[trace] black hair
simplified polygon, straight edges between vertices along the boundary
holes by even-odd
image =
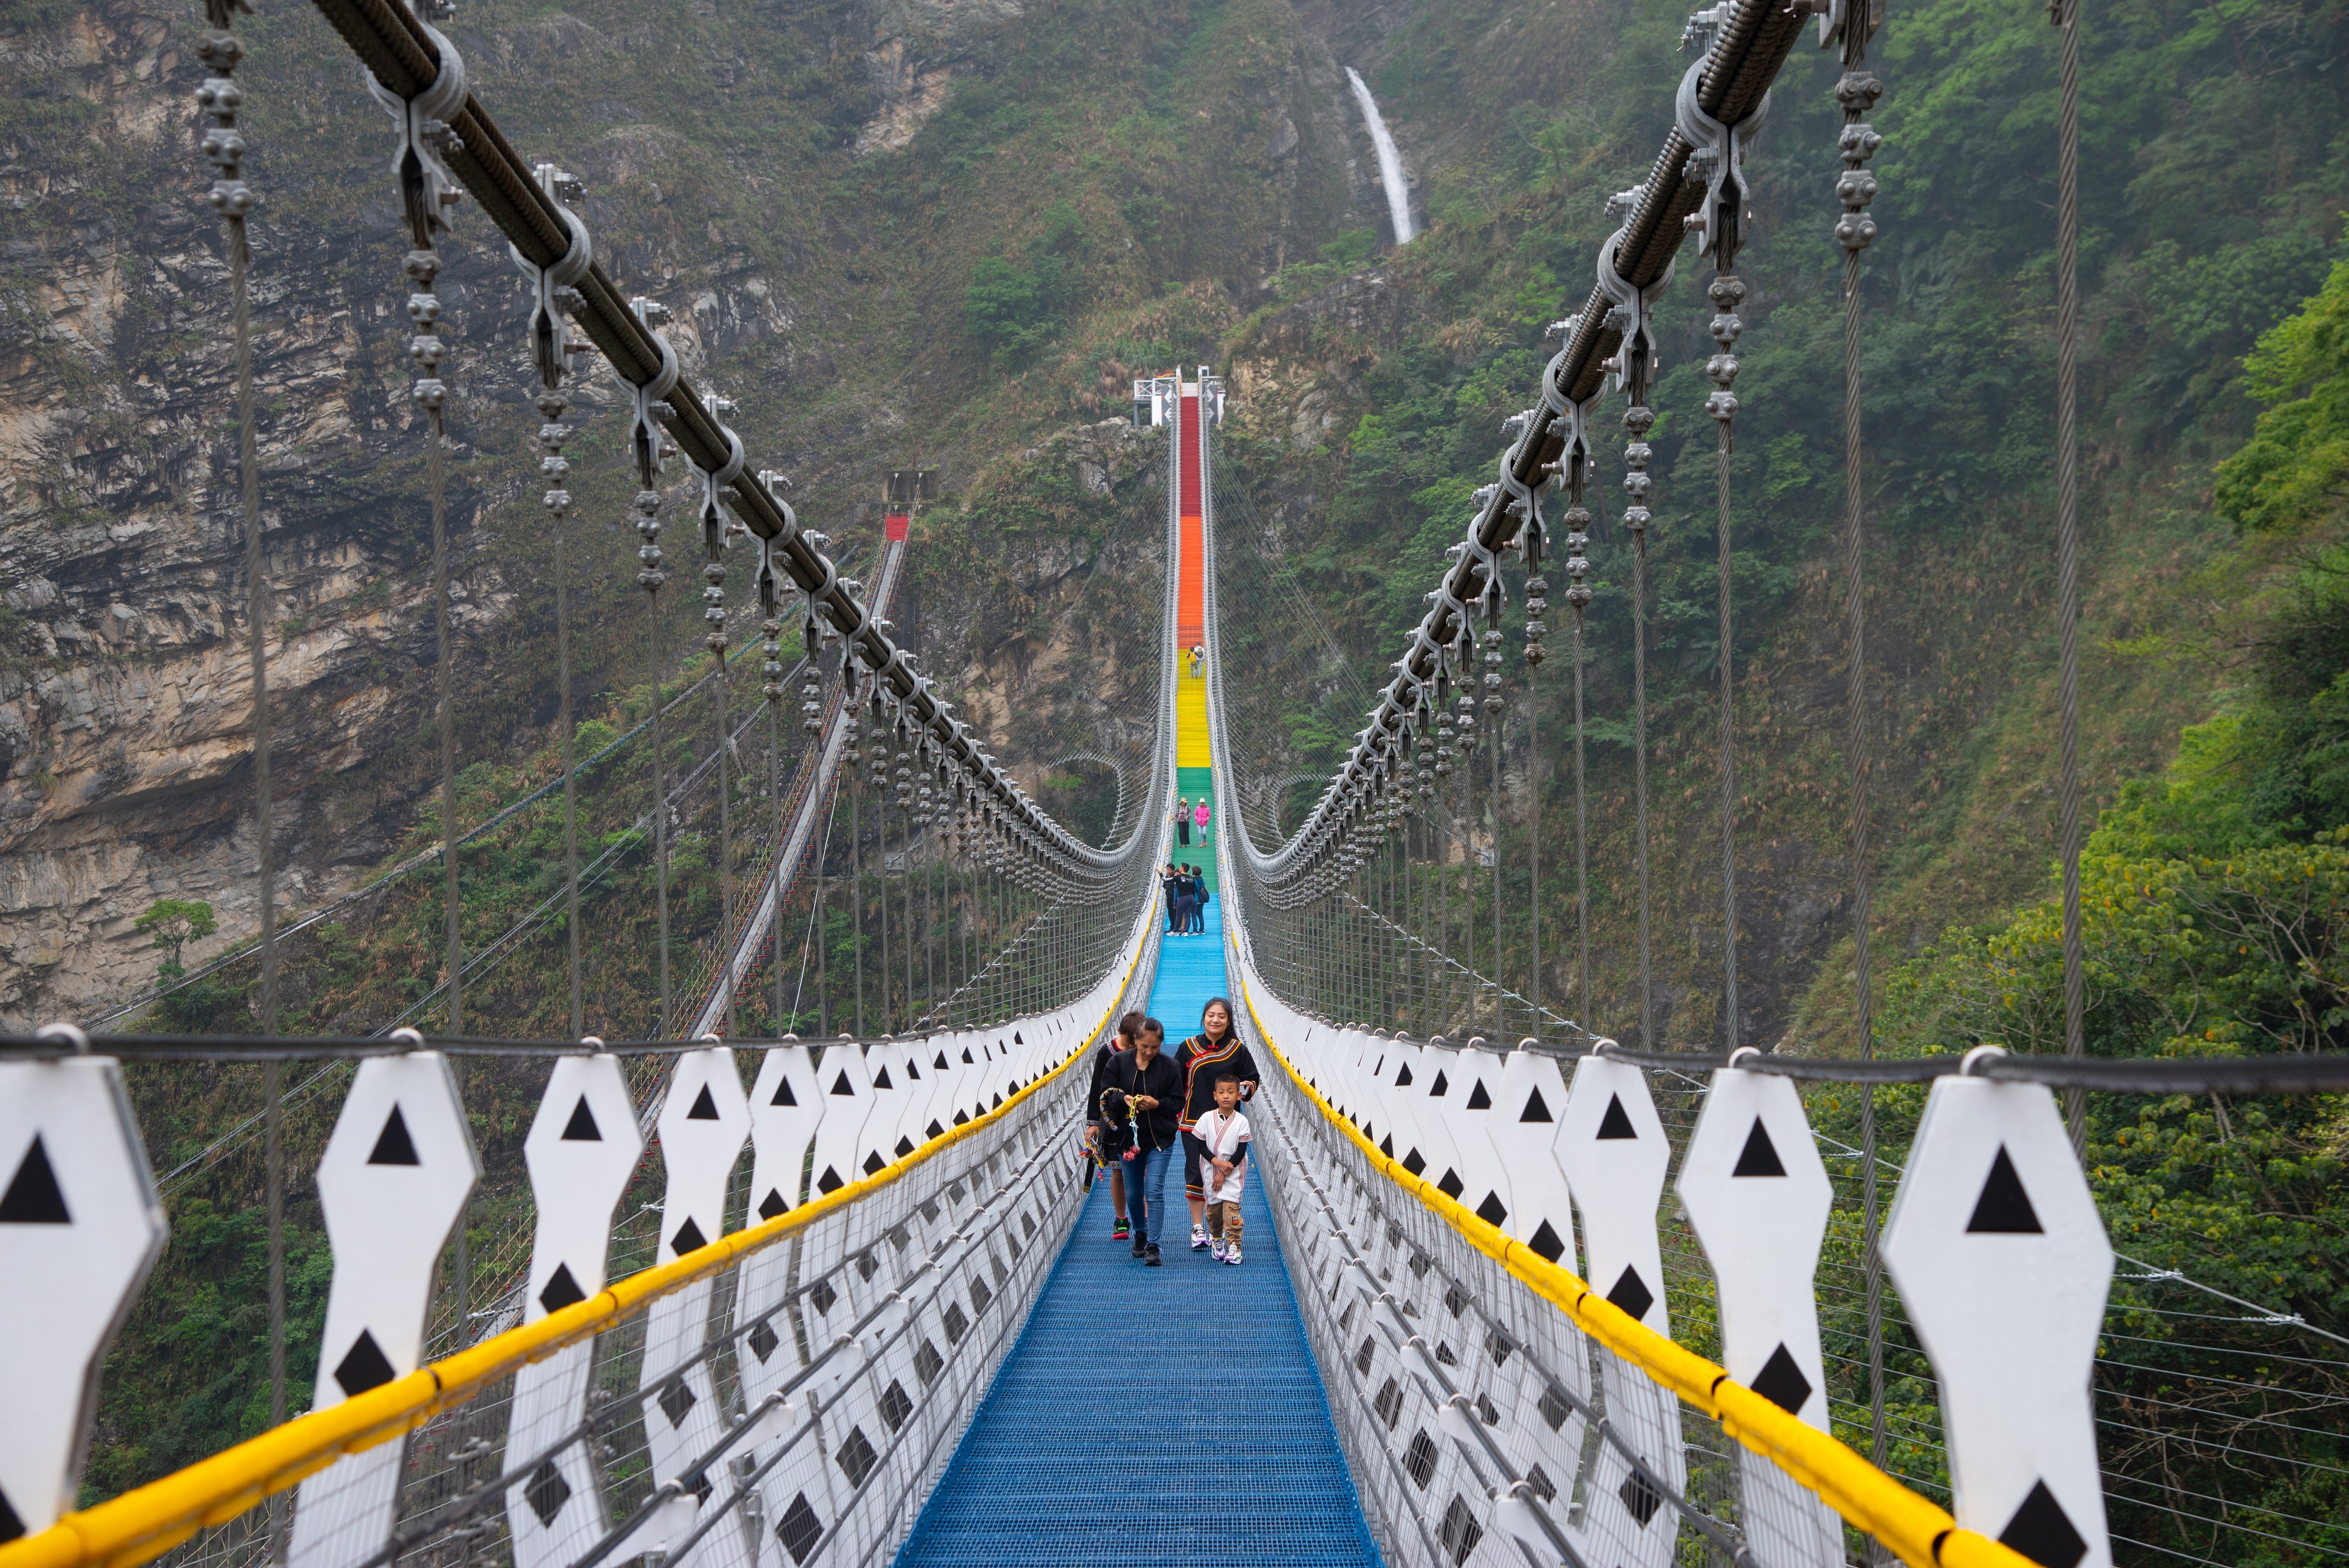
[[[1143,1018],[1140,1026],[1140,1031],[1135,1037],[1138,1041],[1143,1034],[1156,1034],[1163,1041],[1165,1036],[1164,1026],[1154,1016]]]
[[[1119,1019],[1115,1031],[1116,1035],[1130,1040],[1136,1038],[1144,1022],[1144,1015],[1138,1010],[1128,1012]]]
[[[1217,995],[1210,998],[1203,1006],[1201,1016],[1202,1030],[1206,1027],[1206,1013],[1220,1006],[1226,1014],[1228,1029],[1237,1033],[1237,1012],[1229,999],[1224,996]]]
[[[1214,1087],[1220,1088],[1223,1084],[1229,1083],[1237,1087],[1240,1085],[1241,1081],[1236,1073],[1226,1072],[1219,1075],[1214,1081]]]

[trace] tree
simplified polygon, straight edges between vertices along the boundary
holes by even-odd
[[[217,930],[217,917],[208,902],[166,898],[158,901],[133,923],[135,931],[150,936],[152,946],[166,954],[158,970],[159,977],[173,980],[186,975],[181,954],[186,941],[211,935]]]

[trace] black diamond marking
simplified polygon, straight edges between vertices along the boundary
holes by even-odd
[[[1610,1095],[1609,1104],[1602,1119],[1595,1138],[1600,1140],[1636,1140],[1638,1136],[1618,1095]]]
[[[943,1135],[945,1130],[936,1119],[933,1119],[927,1125],[926,1129],[926,1138],[934,1140]]]
[[[1643,1474],[1634,1470],[1619,1489],[1618,1495],[1641,1528],[1645,1528],[1661,1507],[1662,1499],[1661,1494]]]
[[[1445,1173],[1437,1184],[1439,1189],[1446,1197],[1457,1201],[1465,1186],[1454,1169],[1447,1167]]]
[[[1413,1082],[1411,1072],[1407,1063],[1400,1067],[1397,1078],[1395,1081],[1396,1087],[1408,1087]]]
[[[803,1564],[822,1537],[823,1526],[803,1492],[797,1494],[776,1528],[776,1533],[795,1565]]]
[[[969,1293],[975,1312],[984,1312],[995,1296],[983,1280],[973,1279],[969,1284]]]
[[[2047,1568],[2074,1568],[2087,1553],[2087,1545],[2043,1480],[2036,1482],[1999,1538],[2000,1542]]]
[[[859,1254],[853,1260],[862,1280],[869,1282],[878,1270],[879,1265],[869,1250]]]
[[[688,1414],[697,1402],[696,1397],[681,1377],[666,1385],[657,1396],[657,1402],[674,1429],[681,1429]]]
[[[958,1305],[949,1305],[943,1315],[942,1321],[951,1344],[957,1344],[968,1329],[969,1322]]]
[[[798,1102],[787,1074],[779,1079],[777,1089],[771,1100],[771,1106],[796,1107]]]
[[[1436,1460],[1436,1447],[1426,1431],[1423,1429],[1416,1431],[1406,1450],[1404,1458],[1405,1468],[1417,1487],[1423,1491],[1432,1479]]]
[[[926,1387],[935,1380],[943,1367],[943,1358],[931,1341],[926,1338],[916,1353],[915,1367],[918,1377]]]
[[[828,1315],[837,1299],[837,1295],[827,1280],[819,1279],[808,1293],[809,1298],[819,1313]]]
[[[1402,1394],[1396,1379],[1390,1377],[1384,1382],[1374,1400],[1374,1410],[1391,1431],[1395,1426],[1402,1409]]]
[[[1441,1544],[1451,1556],[1456,1568],[1463,1568],[1483,1538],[1484,1529],[1475,1520],[1464,1495],[1455,1493],[1443,1518],[1440,1534]]]
[[[913,1409],[913,1403],[899,1381],[893,1379],[883,1394],[879,1406],[883,1418],[893,1433],[899,1429]]]
[[[692,1218],[688,1216],[671,1238],[671,1245],[674,1255],[681,1257],[706,1245],[706,1239]]]
[[[1476,1398],[1476,1405],[1479,1416],[1485,1425],[1496,1427],[1500,1425],[1502,1418],[1499,1411],[1485,1393],[1480,1391]]]
[[[780,1339],[768,1321],[762,1318],[756,1323],[746,1336],[746,1343],[762,1366],[766,1363],[780,1345]]]
[[[1787,1173],[1761,1118],[1756,1116],[1739,1158],[1732,1172],[1733,1178],[1785,1177]]]
[[[1634,1266],[1627,1265],[1606,1298],[1633,1319],[1643,1319],[1654,1299],[1649,1288],[1638,1274]]]
[[[720,1118],[709,1086],[705,1083],[701,1088],[688,1115],[688,1119],[719,1121]]]
[[[843,1070],[838,1074],[831,1093],[836,1096],[854,1097],[854,1089]]]
[[[1465,1104],[1465,1109],[1474,1110],[1489,1109],[1492,1102],[1480,1078],[1473,1083],[1471,1094]]]
[[[1554,1264],[1566,1250],[1565,1244],[1548,1222],[1545,1218],[1527,1244],[1546,1261]]]
[[[823,1173],[818,1180],[816,1185],[820,1191],[828,1194],[845,1185],[844,1181],[839,1175],[834,1167],[828,1165]]]
[[[524,1498],[543,1526],[550,1528],[572,1494],[572,1490],[553,1460],[543,1460],[532,1473],[523,1489]]]
[[[70,1224],[70,1216],[41,1137],[36,1134],[4,1195],[0,1195],[0,1222],[25,1224]]]
[[[1553,1432],[1558,1431],[1568,1416],[1573,1413],[1573,1408],[1557,1386],[1553,1384],[1546,1386],[1537,1406],[1537,1411]]]
[[[2002,1142],[1997,1152],[1966,1230],[1970,1233],[2044,1234],[2044,1230]]]
[[[684,1482],[685,1490],[691,1492],[695,1497],[698,1504],[706,1503],[714,1491],[714,1487],[709,1479],[706,1470],[698,1470]]]
[[[600,1130],[593,1115],[586,1097],[583,1095],[577,1102],[562,1135],[562,1140],[601,1141]]]
[[[1426,1167],[1426,1161],[1414,1146],[1408,1152],[1402,1162],[1406,1170],[1416,1178]]]
[[[1366,1336],[1360,1347],[1353,1361],[1359,1375],[1367,1377],[1374,1358],[1375,1342],[1373,1338]]]
[[[881,1158],[876,1150],[869,1152],[861,1168],[868,1177],[876,1173],[885,1168],[888,1162]]]
[[[393,1380],[397,1374],[369,1332],[364,1328],[336,1368],[334,1377],[348,1398]]]
[[[557,1267],[539,1294],[540,1303],[548,1314],[552,1314],[585,1299],[585,1294],[565,1264],[559,1262]]]
[[[1497,1228],[1503,1224],[1507,1215],[1507,1211],[1499,1198],[1496,1191],[1489,1191],[1475,1212],[1478,1218]]]
[[[970,1119],[968,1112],[958,1109],[953,1121],[956,1126],[967,1125]]]
[[[1525,1479],[1530,1491],[1546,1503],[1555,1501],[1557,1494],[1555,1484],[1537,1463],[1529,1467]]]
[[[1438,1075],[1429,1092],[1431,1098],[1440,1098],[1444,1096],[1448,1089],[1448,1077],[1443,1070],[1439,1069]]]
[[[761,1200],[758,1211],[761,1220],[771,1220],[788,1211],[790,1205],[782,1197],[778,1189],[771,1187],[769,1193]]]
[[[1798,1367],[1786,1346],[1781,1343],[1774,1351],[1749,1386],[1755,1392],[1775,1403],[1790,1414],[1798,1415],[1813,1391],[1812,1385]]]
[[[371,1165],[396,1165],[419,1166],[420,1162],[400,1109],[395,1104],[367,1162]]]
[[[902,1158],[915,1151],[917,1146],[908,1137],[902,1135],[895,1146],[894,1151],[897,1157]]]
[[[1553,1118],[1537,1086],[1531,1089],[1526,1107],[1520,1117],[1521,1122],[1533,1123],[1546,1123],[1553,1121]]]
[[[874,1081],[874,1089],[882,1090],[892,1089],[894,1086],[885,1065],[876,1071]]]
[[[1382,1153],[1390,1158],[1393,1158],[1392,1136],[1391,1132],[1379,1140],[1379,1146]]]

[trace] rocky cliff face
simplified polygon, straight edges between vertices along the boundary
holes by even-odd
[[[870,0],[788,6],[753,26],[693,0],[652,14],[612,6],[527,15],[496,3],[470,7],[452,29],[482,98],[515,141],[581,175],[604,264],[676,308],[686,362],[742,401],[745,438],[799,480],[802,515],[844,538],[866,521],[873,481],[927,430],[957,490],[1040,464],[1101,497],[1130,472],[1120,438],[1082,433],[1083,460],[1017,444],[1115,396],[986,400],[989,366],[956,328],[972,258],[1011,241],[1054,192],[1026,170],[925,132],[963,91],[1013,81],[1043,33],[1100,32],[1100,77],[1062,83],[1096,125],[1148,94],[1106,28],[1140,28],[1138,52],[1174,61],[1190,36],[1227,52],[1166,121],[1199,147],[1152,154],[1171,175],[1108,183],[1115,206],[1085,207],[1097,302],[1205,273],[1246,289],[1381,200],[1368,146],[1332,56],[1283,4],[1226,18],[1081,16],[1008,0]],[[146,983],[156,957],[130,924],[159,896],[208,899],[222,923],[191,962],[248,939],[254,926],[252,710],[226,268],[195,145],[196,11],[133,0],[57,1],[0,24],[0,1026],[86,1015]],[[254,227],[255,351],[282,908],[309,909],[351,884],[431,801],[434,616],[421,429],[409,407],[387,129],[346,52],[313,12],[246,18],[249,170],[265,202]],[[460,766],[541,742],[554,708],[547,531],[539,517],[522,352],[523,284],[485,222],[460,209],[440,290],[451,317],[450,498]],[[1003,534],[979,521],[991,583],[1030,607],[1016,617],[940,573],[922,586],[926,622],[1016,761],[1021,692],[1069,664],[1069,633],[1050,631],[1071,562],[1154,572],[1141,538],[1112,547]],[[632,590],[610,378],[591,367],[575,390],[574,568],[582,603],[581,695],[643,676],[644,603]],[[910,231],[885,193],[897,179],[941,194]],[[1263,201],[1194,222],[1206,190]],[[1027,719],[1037,746],[1060,746],[1065,726]],[[686,646],[684,594],[662,608]]]

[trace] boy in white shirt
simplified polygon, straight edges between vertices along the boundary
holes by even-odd
[[[1243,1224],[1241,1204],[1250,1136],[1248,1119],[1238,1111],[1242,1087],[1237,1075],[1226,1073],[1214,1084],[1215,1109],[1199,1117],[1193,1133],[1206,1148],[1201,1161],[1201,1184],[1206,1197],[1206,1223],[1211,1241],[1211,1256],[1216,1261],[1237,1266],[1242,1262],[1241,1241]]]

